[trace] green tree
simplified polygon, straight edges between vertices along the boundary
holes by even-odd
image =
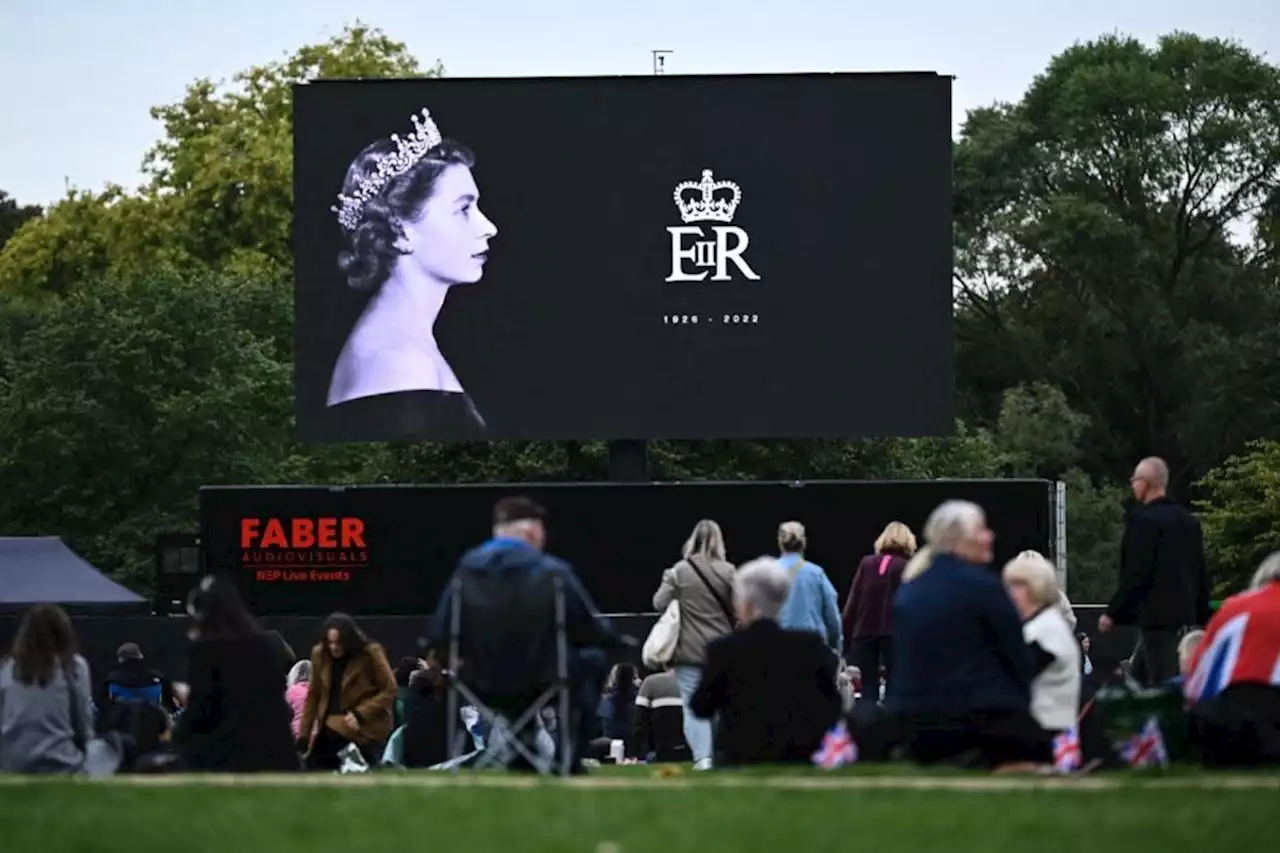
[[[207,270],[265,276],[285,282],[292,267],[289,244],[292,210],[292,86],[314,79],[431,76],[443,74],[439,63],[424,70],[403,45],[378,30],[357,23],[324,43],[303,47],[282,61],[240,71],[226,84],[204,79],[193,82],[179,102],[153,108],[152,115],[164,126],[164,135],[142,161],[148,184],[136,195],[111,186],[101,193],[75,191],[11,240],[0,255],[0,291],[23,295],[64,294],[74,285],[104,277],[152,274],[157,268],[183,274]]]
[[[21,205],[5,191],[0,190],[0,250],[24,223],[32,219],[36,219],[43,215],[42,207],[35,205]]]
[[[1124,486],[1104,481],[1097,482],[1077,466],[1068,470],[1057,478],[1066,484],[1067,587],[1068,595],[1075,604],[1098,604],[1107,602],[1115,591],[1120,563],[1120,544],[1125,525],[1128,491]]]
[[[65,295],[85,280],[96,276],[123,277],[191,266],[174,238],[170,214],[171,198],[146,199],[128,194],[116,185],[98,193],[73,190],[62,200],[51,206],[43,217],[32,220],[9,240],[0,251],[0,292],[15,298],[32,300]]]
[[[1125,490],[1116,484],[1095,480],[1077,465],[1081,457],[1080,441],[1089,424],[1089,418],[1075,411],[1060,388],[1039,382],[1012,388],[1004,393],[997,421],[996,439],[1007,461],[1006,474],[1022,477],[1041,477],[1066,483],[1068,592],[1075,603],[1097,603],[1106,601],[1114,590],[1125,515]]]
[[[240,280],[171,277],[103,280],[41,307],[6,306],[6,328],[23,327],[21,334],[0,342],[0,477],[0,528],[31,534],[62,534],[99,565],[144,588],[150,575],[149,548],[155,533],[194,529],[197,491],[203,484],[272,482],[293,453],[292,372],[273,355],[272,344],[249,331],[249,317],[266,304],[261,291],[275,289],[274,284]]]
[[[1245,453],[1231,457],[1205,475],[1200,483],[1205,495],[1199,506],[1199,515],[1205,530],[1207,556],[1217,595],[1222,596],[1237,592],[1244,588],[1261,560],[1269,553],[1280,550],[1280,441],[1258,441],[1250,444]]]
[[[850,479],[913,479],[996,476],[1004,461],[988,431],[971,429],[959,422],[953,436],[936,439],[900,439],[757,441],[659,441],[651,444],[651,458],[655,479],[737,480]]]
[[[1017,476],[1055,478],[1076,464],[1081,455],[1080,446],[1081,436],[1089,424],[1089,418],[1075,411],[1060,388],[1041,382],[1013,387],[1005,392],[997,420],[998,441],[1007,458],[1007,468]]]
[[[190,86],[181,102],[153,108],[152,115],[166,129],[163,138],[146,156],[143,169],[150,178],[149,194],[174,194],[177,199],[177,230],[191,255],[216,268],[235,255],[258,253],[281,268],[289,268],[292,212],[292,87],[317,79],[439,76],[444,72],[439,63],[424,71],[405,45],[372,28],[356,24],[323,44],[305,46],[284,61],[251,68],[234,76],[228,86],[202,79]]]
[[[1054,58],[1021,100],[972,112],[955,151],[957,336],[961,398],[967,416],[994,421],[1004,389],[1038,380],[1058,386],[1089,423],[1081,441],[1082,463],[1094,476],[1116,477],[1141,457],[1155,452],[1169,459],[1179,488],[1253,437],[1280,435],[1280,301],[1273,267],[1268,274],[1257,236],[1239,236],[1261,220],[1280,183],[1280,70],[1235,43],[1174,33],[1150,49],[1136,40],[1111,35],[1070,49]]]

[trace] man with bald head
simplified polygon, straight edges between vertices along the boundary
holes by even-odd
[[[1137,464],[1130,479],[1133,495],[1140,505],[1130,513],[1122,542],[1118,588],[1099,622],[1099,631],[1107,634],[1115,624],[1137,626],[1141,635],[1134,656],[1148,686],[1160,685],[1178,675],[1177,646],[1180,636],[1193,626],[1203,626],[1209,619],[1209,585],[1203,550],[1203,537],[1200,524],[1194,516],[1168,496],[1169,470],[1164,460],[1150,456]]]

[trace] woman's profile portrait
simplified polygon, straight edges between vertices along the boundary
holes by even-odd
[[[480,282],[496,227],[480,210],[473,152],[460,143],[443,137],[426,107],[412,117],[413,132],[403,137],[397,133],[368,145],[350,162],[334,212],[346,238],[336,263],[349,288],[368,297],[334,363],[327,395],[329,412],[366,423],[374,421],[392,434],[478,436],[484,434],[484,421],[437,342],[434,327],[451,287]]]

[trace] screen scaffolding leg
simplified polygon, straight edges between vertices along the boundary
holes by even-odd
[[[650,480],[648,453],[648,443],[644,440],[616,440],[608,443],[608,464],[609,480],[617,482],[646,482]]]

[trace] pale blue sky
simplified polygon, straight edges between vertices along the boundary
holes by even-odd
[[[955,75],[956,122],[968,108],[1017,98],[1054,52],[1105,32],[1120,31],[1149,40],[1175,29],[1234,38],[1280,62],[1280,0],[1079,0],[1053,3],[1043,0],[907,0],[871,3],[860,0],[522,0],[217,0],[0,0],[0,115],[0,187],[24,202],[46,203],[62,196],[65,184],[96,190],[109,181],[134,186],[142,156],[159,132],[147,108],[180,99],[186,86],[198,77],[226,78],[239,69],[275,59],[302,45],[321,40],[358,18],[405,42],[424,63],[440,58],[453,76],[650,74],[652,49],[671,49],[669,73],[906,70],[931,70]]]

